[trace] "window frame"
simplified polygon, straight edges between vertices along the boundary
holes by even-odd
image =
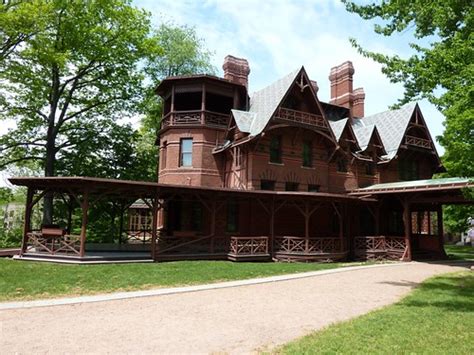
[[[313,166],[312,141],[310,140],[304,140],[303,142],[302,155],[302,166],[305,167],[312,168]]]
[[[183,137],[185,138],[180,138],[180,143],[179,162],[179,167],[188,167],[188,168],[193,166],[193,161],[192,163],[193,157],[193,138],[191,137]],[[185,142],[190,140],[191,144],[190,151],[183,151],[184,147],[184,142]],[[190,161],[189,165],[185,165],[184,163],[184,159],[183,159],[185,155],[189,155],[190,157]]]
[[[270,141],[270,146],[269,155],[270,155],[269,159],[270,163],[281,164],[282,164],[282,136],[280,135],[272,135]]]
[[[276,182],[277,181],[273,180],[262,179],[260,183],[260,188],[261,190],[270,191],[275,191],[276,183]],[[264,188],[264,184],[267,184],[272,186],[272,188]]]
[[[298,191],[299,191],[299,183],[295,182],[287,182],[289,181],[285,182],[285,191],[293,192]]]

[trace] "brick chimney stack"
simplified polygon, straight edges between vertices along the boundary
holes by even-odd
[[[227,55],[224,60],[223,66],[224,74],[224,78],[232,82],[243,85],[248,88],[248,76],[250,72],[250,68],[247,60],[242,58],[238,58],[230,55]]]
[[[329,79],[331,83],[331,98],[330,103],[346,107],[350,109],[351,117],[357,117],[359,118],[364,116],[364,106],[365,94],[363,88],[358,88],[353,91],[353,78],[354,70],[352,62],[346,61],[340,65],[331,68]]]

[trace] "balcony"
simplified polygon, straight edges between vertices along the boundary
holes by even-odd
[[[300,123],[300,124],[313,126],[324,129],[329,129],[326,120],[322,116],[300,111],[284,108],[279,108],[276,112],[274,116],[275,119]]]
[[[230,115],[221,113],[204,110],[194,110],[190,111],[174,111],[169,113],[163,117],[162,122],[162,129],[171,126],[188,126],[203,125],[216,127],[221,128],[225,128],[227,127]]]
[[[406,137],[405,135],[405,144],[408,145],[426,149],[430,149],[432,148],[430,140],[425,139],[407,135]]]

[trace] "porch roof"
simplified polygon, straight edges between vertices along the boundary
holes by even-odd
[[[378,194],[423,191],[436,191],[452,189],[458,189],[474,187],[474,179],[453,177],[455,178],[445,178],[422,180],[407,181],[390,183],[377,184],[363,188],[357,189],[351,192],[350,195],[357,195]]]
[[[351,201],[356,202],[362,199],[357,196],[350,196],[346,194],[342,194],[318,192],[298,192],[276,191],[252,190],[242,190],[226,188],[163,184],[159,183],[142,181],[110,179],[90,177],[13,177],[8,180],[15,185],[28,187],[37,190],[49,190],[54,192],[71,193],[82,193],[86,191],[91,195],[123,199],[130,198],[154,198],[152,197],[164,198],[178,194],[204,194],[214,196],[253,197],[272,198],[270,197],[314,200],[343,201]]]

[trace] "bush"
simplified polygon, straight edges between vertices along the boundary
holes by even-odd
[[[22,229],[20,228],[15,228],[10,230],[6,230],[2,228],[0,228],[0,248],[6,248],[19,247],[21,246],[22,236]]]

